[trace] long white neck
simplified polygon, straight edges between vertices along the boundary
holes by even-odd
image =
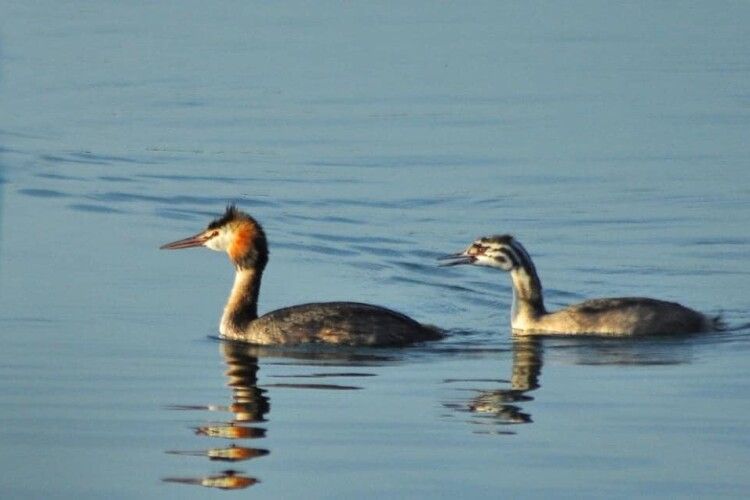
[[[541,282],[532,263],[532,265],[514,268],[510,273],[513,286],[513,300],[511,314],[511,324],[513,328],[518,328],[523,329],[525,321],[531,319],[535,319],[546,313],[543,301],[542,287]]]
[[[220,332],[224,335],[234,331],[243,331],[251,321],[257,319],[257,304],[259,293],[262,272],[254,268],[237,268],[233,286],[231,291],[221,319],[220,328]]]

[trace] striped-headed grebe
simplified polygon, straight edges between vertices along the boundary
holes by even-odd
[[[589,300],[549,313],[544,306],[541,282],[531,258],[520,242],[510,235],[496,235],[477,239],[463,252],[445,257],[445,265],[471,264],[496,268],[509,272],[512,280],[513,296],[511,315],[511,325],[514,333],[520,335],[585,335],[630,336],[664,334],[694,333],[721,329],[721,321],[676,303],[641,297],[607,298]]]

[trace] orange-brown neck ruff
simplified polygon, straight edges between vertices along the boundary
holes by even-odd
[[[249,222],[243,222],[237,224],[234,234],[233,240],[227,250],[228,255],[233,262],[239,265],[247,260],[255,249],[255,243],[258,232],[255,226]]]

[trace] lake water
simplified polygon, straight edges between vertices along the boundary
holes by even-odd
[[[750,139],[750,3],[631,2],[625,5],[595,2],[387,3],[1,2],[0,11],[0,495],[4,498],[181,498],[219,496],[266,498],[521,497],[589,498],[746,497],[750,488]],[[451,332],[446,341],[407,349],[288,352],[221,343],[216,339],[218,319],[233,275],[225,256],[203,250],[160,253],[158,245],[196,232],[233,200],[265,224],[273,254],[262,285],[260,311],[311,301],[352,300],[386,305]],[[724,333],[672,339],[631,340],[567,339],[514,343],[509,332],[510,280],[492,269],[436,267],[437,256],[462,249],[477,235],[513,232],[533,254],[551,307],[598,296],[641,295],[673,300],[724,318],[732,329]]]

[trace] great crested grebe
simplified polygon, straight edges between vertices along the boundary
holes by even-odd
[[[258,317],[257,304],[262,274],[268,261],[268,248],[265,234],[260,224],[252,217],[230,205],[223,216],[211,222],[205,230],[193,236],[163,245],[160,249],[180,249],[204,246],[215,251],[226,251],[236,270],[234,283],[220,322],[221,338],[265,345],[315,343],[368,346],[397,346],[442,338],[440,331],[433,327],[421,324],[405,315],[380,306],[351,302],[310,303],[279,309]]]
[[[477,239],[463,252],[445,257],[443,265],[470,264],[497,268],[510,272],[513,290],[513,300],[511,312],[511,325],[515,335],[581,335],[632,336],[662,334],[694,333],[722,329],[722,323],[718,317],[712,318],[677,303],[638,297],[592,299],[554,312],[547,312],[544,305],[541,282],[530,256],[523,246],[512,235],[497,235]]]

